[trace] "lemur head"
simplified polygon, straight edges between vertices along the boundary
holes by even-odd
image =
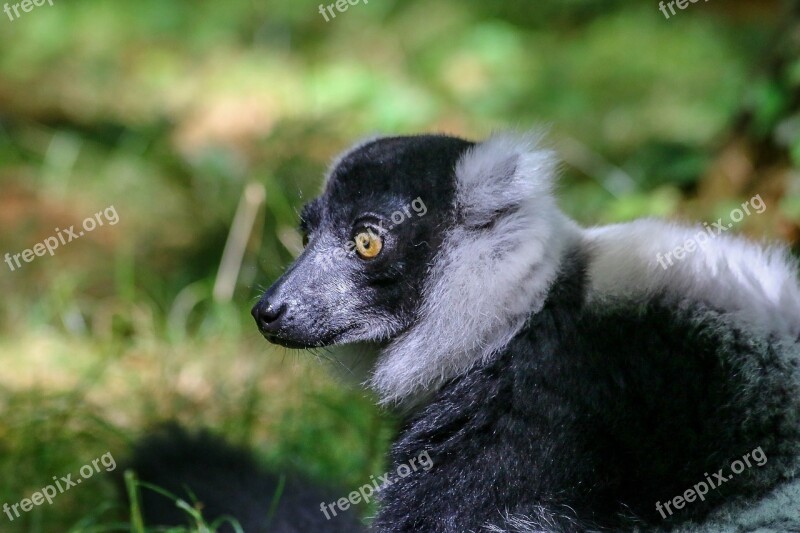
[[[363,143],[345,152],[332,167],[322,195],[306,205],[301,214],[301,228],[307,242],[304,252],[252,309],[259,329],[268,340],[288,347],[303,348],[363,342],[377,343],[381,349],[369,383],[388,401],[398,401],[418,391],[433,388],[503,347],[522,326],[529,315],[542,307],[573,226],[557,209],[551,193],[555,163],[551,152],[538,148],[539,136],[497,135],[479,144],[448,136],[387,137]]]
[[[416,315],[427,270],[444,237],[443,229],[452,224],[454,190],[453,170],[458,157],[472,144],[459,139],[441,136],[383,138],[367,142],[345,153],[331,169],[322,195],[307,204],[302,211],[300,225],[306,249],[290,268],[264,295],[252,311],[259,327],[268,340],[290,347],[312,347],[360,341],[387,341],[408,327]]]

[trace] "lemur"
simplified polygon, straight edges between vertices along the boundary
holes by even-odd
[[[717,235],[666,268],[656,258],[692,239],[702,230],[650,219],[585,229],[561,212],[554,197],[558,160],[538,134],[504,133],[478,143],[443,135],[383,137],[361,142],[344,152],[331,166],[321,195],[303,208],[300,224],[307,246],[251,311],[266,340],[292,348],[342,346],[342,363],[363,370],[363,381],[385,407],[395,408],[406,417],[389,454],[393,468],[427,452],[434,468],[416,471],[384,488],[371,529],[378,532],[579,532],[583,531],[770,532],[800,531],[800,283],[796,261],[781,247],[762,247],[728,235]],[[425,201],[426,214],[392,225],[391,215],[417,197]],[[728,466],[757,449],[764,459],[734,475]]]

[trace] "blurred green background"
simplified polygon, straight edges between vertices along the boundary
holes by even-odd
[[[667,19],[652,0],[494,0],[363,0],[326,23],[316,1],[53,1],[13,19],[0,12],[0,254],[15,254],[113,205],[120,219],[13,270],[0,263],[0,503],[14,503],[109,451],[120,465],[135,439],[161,421],[175,419],[190,427],[208,427],[232,441],[254,447],[266,466],[298,469],[314,479],[353,488],[384,469],[383,456],[395,426],[390,416],[375,409],[367,393],[337,384],[312,355],[269,346],[258,334],[248,313],[260,291],[280,274],[300,245],[295,226],[299,207],[318,192],[328,161],[355,140],[373,133],[443,132],[481,139],[495,129],[549,125],[551,142],[564,159],[560,198],[565,211],[586,225],[650,216],[712,222],[757,193],[768,209],[741,222],[735,231],[786,242],[797,251],[800,235],[800,11],[795,2],[738,0],[699,2]],[[111,474],[104,472],[11,522],[0,513],[0,531],[128,531],[126,508],[116,499]],[[219,268],[230,235],[243,245],[232,253],[233,267]],[[238,205],[250,205],[253,218],[231,231]],[[247,186],[265,193],[263,204],[241,200]],[[232,294],[213,286],[233,282]]]

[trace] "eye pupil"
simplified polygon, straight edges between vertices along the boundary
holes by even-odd
[[[363,231],[355,236],[356,252],[363,259],[370,259],[376,257],[380,252],[382,248],[382,242],[378,236],[369,231]]]

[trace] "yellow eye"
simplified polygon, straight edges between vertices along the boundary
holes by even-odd
[[[382,242],[380,238],[370,231],[364,231],[355,236],[354,242],[357,254],[363,259],[371,259],[377,256],[380,252],[382,248]]]

